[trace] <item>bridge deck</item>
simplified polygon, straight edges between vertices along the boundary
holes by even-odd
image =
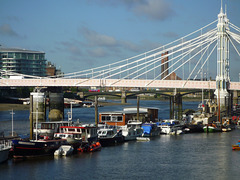
[[[216,89],[216,82],[214,81],[195,81],[175,80],[154,80],[156,81],[148,80],[131,80],[123,79],[125,80],[113,79],[60,79],[62,78],[54,79],[48,79],[42,78],[44,79],[0,79],[0,87],[56,87],[65,87],[63,86],[70,87],[85,87],[89,86],[110,87],[137,87],[160,88],[172,88],[195,89]],[[240,82],[232,82],[231,81],[229,90],[240,90]]]

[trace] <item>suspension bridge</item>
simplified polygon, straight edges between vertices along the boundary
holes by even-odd
[[[5,71],[1,70],[0,87],[15,87],[20,86],[43,87],[88,87],[92,86],[99,87],[130,87],[153,88],[210,89],[216,89],[215,94],[223,102],[225,97],[229,96],[228,90],[240,90],[240,82],[231,82],[229,73],[230,55],[230,50],[235,51],[239,57],[240,55],[238,48],[240,42],[240,28],[230,22],[222,7],[216,20],[201,28],[185,36],[165,45],[129,58],[98,67],[70,73],[59,76],[45,77],[39,77]],[[22,76],[22,79],[3,78],[10,76]]]

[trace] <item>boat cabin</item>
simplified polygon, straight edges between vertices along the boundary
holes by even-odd
[[[80,126],[61,126],[60,129],[60,134],[64,134],[62,133],[69,134],[73,134],[74,137],[82,138],[82,140],[83,142],[92,141],[96,140],[98,135],[97,134],[97,130],[96,126],[92,125],[82,125]]]
[[[36,132],[36,128],[38,133],[41,136],[48,136],[53,137],[55,132],[56,133],[59,132],[59,128],[62,126],[68,126],[72,124],[71,122],[67,121],[53,121],[49,122],[39,122],[37,126],[37,129],[36,127],[36,123],[34,123],[34,128],[33,130],[35,134]]]
[[[123,126],[127,124],[129,120],[138,120],[143,123],[146,122],[150,122],[150,121],[154,122],[158,120],[158,109],[156,108],[139,108],[139,119],[137,119],[137,108],[135,107],[125,108],[124,107],[123,111],[102,112],[100,113],[99,114],[99,122],[101,123],[105,123],[109,125],[116,126]]]

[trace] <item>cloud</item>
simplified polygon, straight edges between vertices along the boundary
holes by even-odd
[[[158,20],[163,21],[171,17],[176,14],[174,10],[172,9],[171,5],[168,0],[119,0],[115,1],[103,0],[96,0],[91,3],[96,2],[101,5],[105,5],[112,6],[116,7],[120,5],[124,6],[130,11],[134,13],[135,15],[144,17],[148,19],[154,20]]]
[[[135,14],[147,17],[147,18],[155,20],[161,20],[161,21],[165,20],[170,17],[174,15],[175,13],[170,6],[170,4],[166,2],[168,1],[162,0],[147,0],[141,3],[136,3],[134,7],[132,9]]]
[[[97,33],[98,32],[89,29],[85,27],[83,27],[79,29],[79,33],[86,39],[89,44],[89,45],[100,46],[116,46],[117,44],[117,42],[115,38],[105,35]]]
[[[179,36],[177,33],[173,32],[167,32],[163,34],[165,37],[177,39]]]
[[[67,51],[71,53],[69,54],[78,55],[82,55],[82,52],[79,46],[79,43],[75,41],[71,41],[69,42],[60,42],[60,43],[64,48],[63,47],[62,51]]]
[[[98,47],[94,49],[89,49],[88,52],[91,56],[96,57],[105,57],[107,54],[105,50],[103,49],[105,48]]]
[[[19,35],[13,30],[9,24],[4,24],[0,26],[0,34],[4,35],[11,36],[19,37]]]
[[[148,50],[156,45],[148,41],[142,41],[138,43],[134,43],[130,41],[120,39],[97,32],[86,27],[82,27],[78,29],[79,34],[73,39],[68,40],[56,43],[57,45],[55,49],[56,52],[61,52],[65,54],[64,56],[71,62],[75,62],[80,65],[84,67],[92,67],[94,63],[95,67],[96,66],[104,64],[124,58],[130,57],[142,52],[147,49]]]

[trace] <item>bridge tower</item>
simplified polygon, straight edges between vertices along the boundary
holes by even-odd
[[[224,106],[226,107],[228,106],[229,98],[229,94],[228,90],[230,81],[229,72],[229,41],[228,37],[229,25],[229,19],[227,18],[227,14],[223,12],[223,9],[221,4],[221,9],[219,14],[218,15],[218,22],[217,27],[218,31],[217,34],[218,38],[217,45],[217,67],[216,86],[215,95],[217,96],[217,100],[219,104],[222,108]]]

